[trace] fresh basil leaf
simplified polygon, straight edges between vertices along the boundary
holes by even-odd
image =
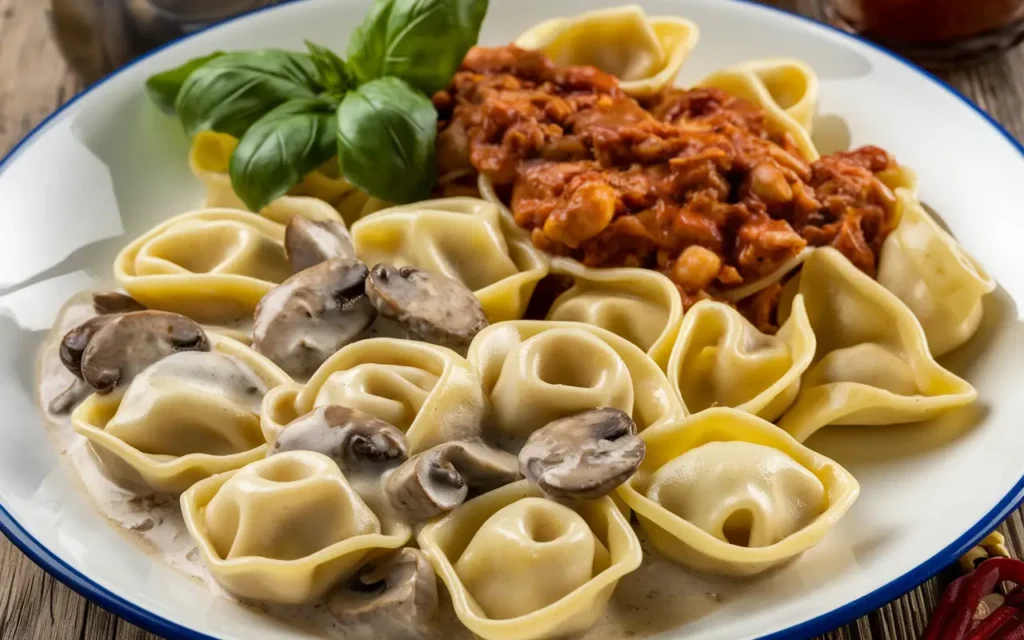
[[[306,40],[305,43],[311,59],[319,74],[320,84],[326,88],[330,94],[340,97],[346,91],[354,86],[344,61],[331,50]]]
[[[437,114],[430,99],[401,79],[389,77],[370,81],[347,93],[337,112],[338,154],[345,179],[371,195],[386,201],[401,203],[413,201],[427,197],[437,178],[434,152],[437,122]]]
[[[225,55],[223,51],[217,51],[205,56],[193,59],[177,67],[152,76],[146,81],[146,89],[152,101],[164,112],[171,114],[175,112],[174,104],[181,88],[187,79],[194,71],[215,59]]]
[[[278,50],[261,50],[248,52],[229,53],[209,62],[189,75],[176,98],[175,108],[188,134],[193,135],[202,130],[212,130],[241,137],[250,126],[265,114],[283,103],[296,98],[314,98],[322,88],[317,79],[316,67],[307,54]]]
[[[488,0],[376,0],[362,23],[352,32],[346,54],[350,70],[360,82],[388,76],[399,77],[427,94],[444,87],[458,68],[470,47],[476,44],[480,28],[488,7]]]
[[[284,195],[307,174],[331,158],[336,152],[336,133],[335,114],[330,104],[318,99],[301,98],[285,102],[262,117],[245,132],[231,158],[229,168],[233,189],[251,210],[258,211],[275,199]]]

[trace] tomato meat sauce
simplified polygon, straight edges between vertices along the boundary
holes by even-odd
[[[764,110],[715,88],[669,89],[641,103],[621,92],[616,78],[590,66],[558,68],[540,52],[509,46],[472,49],[448,88],[433,95],[440,116],[436,156],[441,177],[481,173],[488,178],[537,247],[552,254],[572,257],[591,267],[637,267],[655,269],[667,275],[680,289],[685,306],[764,279],[809,246],[834,246],[864,272],[874,277],[880,247],[898,220],[896,198],[878,175],[897,167],[892,156],[875,146],[826,156],[812,162],[802,157],[790,135],[769,133]],[[782,287],[769,286],[736,305],[763,330],[775,329],[775,310]]]

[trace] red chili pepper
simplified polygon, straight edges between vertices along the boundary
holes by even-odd
[[[970,574],[954,581],[942,596],[937,611],[921,640],[981,640],[987,638],[1001,638],[1007,640],[1024,640],[1024,619],[1015,620],[1020,611],[1015,605],[1022,596],[1018,595],[1011,604],[1004,604],[1004,608],[1013,610],[1001,613],[992,623],[991,633],[1000,635],[977,635],[971,632],[973,616],[982,598],[992,593],[1000,582],[1007,581],[1024,586],[1024,562],[1005,558],[993,558],[983,562]]]
[[[992,636],[993,640],[1020,640],[1024,639],[1024,613],[1018,612],[1014,619],[1017,626],[1010,628],[1009,630],[1001,631],[996,635]]]
[[[1008,606],[1004,604],[986,618],[968,635],[966,640],[986,640],[993,637],[996,633],[1001,631],[1007,627],[1014,628],[1018,624],[1012,620],[1020,611],[1012,606]]]

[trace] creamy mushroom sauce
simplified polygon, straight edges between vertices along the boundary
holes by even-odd
[[[96,315],[91,302],[91,292],[84,292],[67,301],[37,356],[37,396],[48,432],[65,462],[72,469],[98,511],[132,542],[145,552],[204,585],[222,597],[233,599],[209,575],[185,526],[177,499],[169,496],[140,496],[119,486],[107,477],[85,439],[72,430],[69,412],[61,414],[50,411],[50,403],[78,381],[59,361],[58,346],[67,331]],[[731,579],[694,574],[662,558],[649,547],[640,533],[645,552],[642,565],[620,581],[600,622],[587,631],[574,637],[583,640],[650,637],[711,614],[744,585]],[[270,615],[306,632],[337,640],[363,640],[375,637],[371,630],[345,627],[331,617],[321,602],[299,606],[266,605],[262,603],[238,602],[252,610]],[[433,636],[450,640],[471,640],[474,636],[456,619],[448,592],[439,581],[440,611]],[[401,330],[385,323],[377,323],[366,332],[366,336],[401,336]],[[362,479],[357,476],[352,480],[358,491]]]

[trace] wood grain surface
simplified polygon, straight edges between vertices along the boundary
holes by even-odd
[[[0,0],[0,157],[40,121],[82,88],[80,83],[61,58],[48,29],[47,0]],[[87,601],[42,571],[5,539],[0,536],[0,640],[149,640],[155,637]],[[1024,138],[1024,47],[996,60],[974,68],[943,74],[947,80],[1002,123],[1018,139]],[[866,617],[824,636],[832,640],[917,639],[921,635],[948,576],[941,575]],[[1019,511],[1001,527],[1013,555],[1020,558],[1024,549],[1024,522]],[[775,4],[788,5],[787,0],[780,0]]]

